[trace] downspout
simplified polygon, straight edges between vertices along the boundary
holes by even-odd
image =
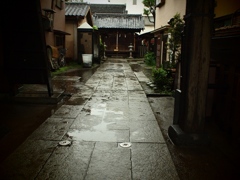
[[[53,9],[54,5],[54,0],[52,0],[51,5],[51,9]]]
[[[79,41],[78,34],[79,34],[77,29],[78,25],[79,17],[78,16],[76,17],[77,21],[77,26],[74,22],[73,25],[74,23],[73,27],[74,25],[73,29],[74,33],[74,37],[78,37],[76,38],[74,38],[73,45],[74,45],[73,49],[74,47],[74,60],[75,58],[77,62],[79,59],[78,55],[79,53],[78,54],[79,49],[79,45],[78,42],[79,44],[78,39]]]
[[[116,49],[114,50],[118,51],[118,33],[117,31],[116,38]]]

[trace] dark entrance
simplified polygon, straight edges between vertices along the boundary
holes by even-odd
[[[1,24],[2,46],[3,60],[5,75],[10,85],[10,89],[13,91],[17,84],[46,84],[48,89],[49,96],[51,96],[53,92],[50,79],[50,72],[48,66],[47,58],[45,37],[43,28],[41,7],[39,1],[35,1],[29,0],[23,2],[15,0],[9,2],[7,1],[3,2],[4,9],[1,13]]]

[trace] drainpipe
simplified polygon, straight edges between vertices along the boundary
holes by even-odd
[[[116,38],[116,49],[114,50],[118,51],[118,33],[117,31]]]

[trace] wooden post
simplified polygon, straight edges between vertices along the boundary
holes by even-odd
[[[187,0],[186,13],[184,20],[185,20],[185,42],[184,52],[183,67],[183,82],[181,90],[183,95],[180,113],[180,127],[185,131],[191,133],[197,133],[202,132],[204,126],[205,118],[206,104],[206,100],[208,81],[208,76],[210,60],[210,46],[212,30],[213,11],[213,7],[214,0]]]
[[[118,33],[117,31],[116,38],[116,47],[115,51],[118,51]]]
[[[177,144],[186,144],[203,143],[207,141],[206,136],[202,136],[205,121],[206,105],[206,101],[208,85],[208,76],[210,60],[210,46],[212,30],[212,25],[214,5],[214,0],[187,0],[186,13],[185,18],[184,16],[185,24],[182,52],[181,69],[182,74],[181,85],[181,95],[179,107],[178,111],[179,116],[177,121],[179,125],[173,125],[169,127],[168,133],[173,142]],[[197,133],[200,136],[196,136]]]

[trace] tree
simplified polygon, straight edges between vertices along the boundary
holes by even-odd
[[[155,0],[143,0],[142,2],[146,8],[144,8],[144,11],[143,13],[145,16],[146,14],[149,20],[149,22],[156,24],[155,23]],[[153,21],[150,17],[151,14],[153,17]]]
[[[168,31],[171,35],[169,39],[169,41],[168,45],[170,50],[172,51],[171,62],[172,63],[174,64],[176,61],[176,60],[180,58],[180,54],[181,41],[182,33],[184,26],[184,22],[182,18],[181,18],[179,13],[176,13],[173,18],[172,17],[168,23],[170,26],[169,30]]]

